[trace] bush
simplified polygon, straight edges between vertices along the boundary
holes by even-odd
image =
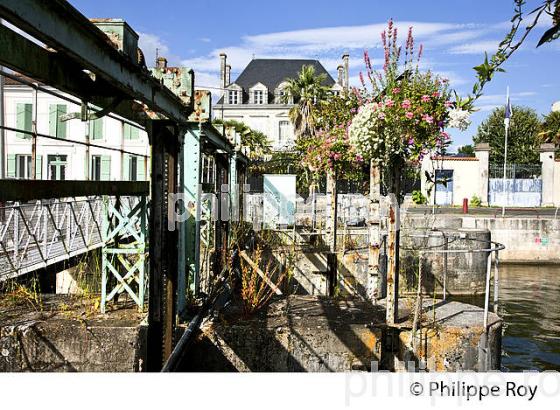
[[[473,195],[470,201],[470,205],[474,207],[480,207],[482,203],[481,199],[477,195]]]
[[[427,199],[422,193],[420,190],[416,190],[412,192],[412,201],[417,205],[427,204]]]

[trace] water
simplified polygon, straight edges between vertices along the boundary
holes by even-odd
[[[560,370],[560,266],[500,265],[499,313],[504,320],[503,352],[502,361],[503,370],[508,371],[539,370]]]
[[[499,308],[498,313],[504,320],[502,346],[502,370],[517,372],[528,370],[535,370],[539,371],[552,370],[560,371],[560,266],[552,265],[537,266],[527,265],[501,264],[500,269]],[[484,298],[468,299],[462,298],[460,300],[484,307]]]

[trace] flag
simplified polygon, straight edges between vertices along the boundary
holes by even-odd
[[[509,127],[512,114],[513,114],[512,109],[511,102],[509,94],[509,87],[508,90],[506,103],[505,110],[505,114],[504,123],[506,127]]]

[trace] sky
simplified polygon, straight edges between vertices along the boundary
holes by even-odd
[[[232,68],[232,82],[253,58],[318,58],[336,80],[336,69],[344,53],[350,53],[350,84],[358,85],[359,72],[364,71],[363,52],[368,49],[375,68],[381,69],[383,54],[380,44],[380,35],[390,17],[394,20],[404,41],[408,27],[413,26],[416,44],[424,46],[423,68],[431,70],[450,80],[451,87],[461,95],[467,95],[475,81],[474,66],[482,63],[485,52],[492,53],[509,30],[514,1],[508,0],[422,0],[377,1],[285,0],[279,2],[216,0],[179,1],[161,0],[157,2],[144,0],[69,0],[72,4],[88,17],[124,18],[140,36],[140,46],[149,62],[155,60],[156,49],[174,65],[183,65],[194,69],[197,88],[219,87],[219,54],[224,51]],[[532,107],[540,114],[548,113],[552,104],[560,99],[560,40],[536,48],[536,43],[551,21],[546,21],[530,35],[525,43],[504,66],[506,72],[497,75],[485,90],[485,94],[477,103],[478,112],[472,115],[472,126],[465,133],[452,129],[453,148],[470,143],[480,122],[497,106],[505,104],[506,87],[510,87],[512,103]],[[530,11],[540,4],[542,0],[528,0],[526,8]]]

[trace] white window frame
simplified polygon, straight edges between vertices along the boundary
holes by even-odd
[[[21,179],[30,179],[31,177],[32,169],[31,171],[32,163],[32,155],[26,154],[16,154],[16,167],[15,172],[16,178]],[[21,171],[20,162],[22,160],[26,162],[24,165],[23,175],[21,175],[20,169]]]
[[[253,90],[253,103],[257,105],[264,105],[265,101],[265,94],[264,90]]]

